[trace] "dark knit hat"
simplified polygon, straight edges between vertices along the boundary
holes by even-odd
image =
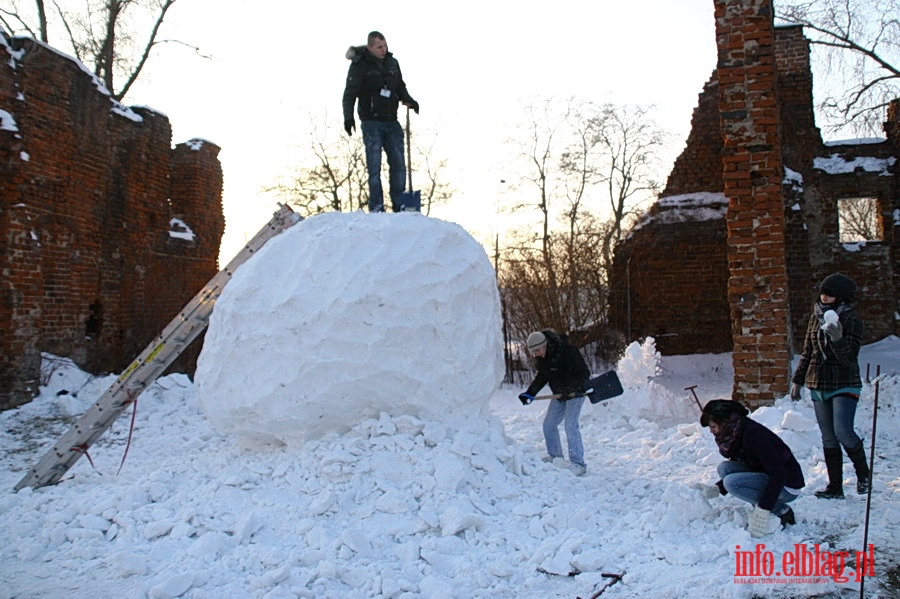
[[[736,413],[740,415],[745,416],[749,414],[749,410],[740,403],[734,400],[717,399],[709,401],[703,408],[700,422],[702,427],[707,427],[710,420],[720,423],[727,423],[732,414]]]
[[[819,287],[819,293],[828,295],[847,302],[854,302],[857,285],[851,278],[839,273],[834,273],[826,277],[821,283]]]

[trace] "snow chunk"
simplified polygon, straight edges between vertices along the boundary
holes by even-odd
[[[169,222],[169,236],[173,238],[182,239],[188,241],[194,241],[196,237],[191,228],[182,220],[178,218],[171,218]]]
[[[633,228],[633,232],[652,223],[667,224],[689,222],[697,222],[724,219],[727,210],[728,201],[724,194],[719,192],[693,192],[686,194],[660,197],[655,204],[640,220]]]
[[[3,130],[15,132],[19,131],[17,124],[12,114],[4,110],[0,109],[0,130]]]
[[[830,157],[815,157],[813,161],[813,167],[830,174],[845,174],[854,172],[857,168],[869,172],[879,173],[882,176],[891,176],[890,168],[896,161],[896,157],[890,157],[885,159],[873,157],[857,157],[852,160],[847,160],[837,153],[833,153]]]
[[[871,144],[878,144],[886,142],[886,138],[872,137],[866,138],[856,138],[840,140],[833,140],[824,142],[824,146],[858,145]]]
[[[219,432],[235,434],[243,445],[297,445],[330,432],[343,432],[382,413],[454,424],[452,428],[486,426],[489,400],[504,374],[499,299],[494,272],[482,247],[458,225],[415,214],[358,214],[327,213],[306,219],[272,240],[238,270],[216,302],[195,376],[198,403]]]
[[[200,138],[193,138],[184,143],[190,150],[194,151],[198,151],[202,149],[205,144],[209,143],[208,141]]]
[[[193,586],[195,579],[193,574],[189,573],[184,573],[171,577],[150,589],[149,596],[152,599],[172,599],[182,596]]]

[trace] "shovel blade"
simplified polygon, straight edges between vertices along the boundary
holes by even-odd
[[[588,381],[587,386],[592,389],[587,395],[592,404],[621,395],[623,392],[623,388],[619,379],[615,371],[609,371]]]
[[[393,207],[395,212],[421,212],[421,193],[419,189],[415,191],[405,192],[399,195],[396,202]]]

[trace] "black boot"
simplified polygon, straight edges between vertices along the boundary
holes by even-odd
[[[832,499],[844,497],[842,486],[842,461],[843,463],[841,448],[824,448],[823,450],[829,481],[827,486],[824,490],[815,492],[815,495],[820,498]]]
[[[851,461],[855,469],[857,477],[857,492],[860,494],[866,494],[869,490],[871,482],[870,470],[866,459],[862,439],[856,447],[846,450],[847,454]]]

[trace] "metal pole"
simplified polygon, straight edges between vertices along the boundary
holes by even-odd
[[[876,375],[874,388],[873,416],[870,449],[869,468],[869,486],[867,497],[864,529],[863,550],[862,555],[866,555],[866,551],[868,546],[868,534],[869,528],[872,491],[874,484],[874,467],[875,445],[879,394],[880,372],[880,365],[876,365]],[[863,599],[865,576],[865,570],[860,577],[860,591],[859,598]],[[857,570],[861,565],[857,563]],[[867,377],[868,375],[868,364],[867,366]]]
[[[686,387],[685,390],[690,390],[702,414],[703,407],[702,409],[702,406],[699,400],[697,395],[694,390],[695,389],[697,388],[697,385],[691,385],[693,386]]]

